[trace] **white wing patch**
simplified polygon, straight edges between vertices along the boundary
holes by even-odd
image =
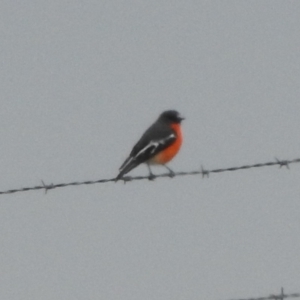
[[[148,150],[151,149],[151,150],[150,153],[151,154],[155,153],[156,149],[161,145],[163,145],[167,143],[170,140],[174,139],[177,136],[173,133],[171,134],[165,138],[158,140],[153,140],[149,142],[149,144],[139,151],[135,156],[131,157],[129,157],[125,164],[120,168],[121,172],[123,170],[135,160],[139,158],[138,157]],[[154,148],[152,149],[150,148]]]
[[[159,145],[163,145],[167,143],[166,142],[176,137],[174,133],[170,134],[170,135],[163,139],[158,140],[154,140],[150,141],[150,143],[145,147],[138,152],[135,156],[135,158],[142,154],[150,148],[153,147],[152,151],[151,149],[151,154],[155,152],[155,151]]]

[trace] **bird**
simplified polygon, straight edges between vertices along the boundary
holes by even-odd
[[[125,175],[142,163],[146,163],[149,171],[149,180],[153,180],[155,177],[151,170],[150,165],[163,165],[169,172],[169,176],[172,177],[176,174],[166,165],[177,154],[181,147],[183,139],[181,128],[181,122],[185,119],[177,110],[168,110],[161,113],[158,118],[144,133],[132,149],[129,155],[119,169],[119,173],[116,178],[116,181],[120,180]]]

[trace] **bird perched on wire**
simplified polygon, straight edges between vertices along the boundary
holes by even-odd
[[[174,172],[168,167],[166,165],[178,152],[181,146],[183,139],[181,129],[181,121],[185,119],[175,110],[168,110],[161,113],[157,120],[148,128],[137,143],[136,143],[127,159],[125,161],[120,167],[118,176],[116,177],[116,181],[122,178],[123,176],[142,163],[146,163],[149,171],[149,179],[152,180],[156,177],[151,170],[150,165],[161,165],[168,169],[170,177],[174,177]]]

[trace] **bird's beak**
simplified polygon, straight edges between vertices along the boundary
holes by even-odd
[[[181,115],[180,115],[177,117],[181,120],[179,121],[186,120],[184,119],[186,118]]]

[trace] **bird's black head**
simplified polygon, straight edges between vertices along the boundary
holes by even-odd
[[[180,113],[175,110],[167,110],[169,111],[165,111],[158,117],[164,121],[174,123],[181,123],[182,120],[184,120],[184,118]]]

